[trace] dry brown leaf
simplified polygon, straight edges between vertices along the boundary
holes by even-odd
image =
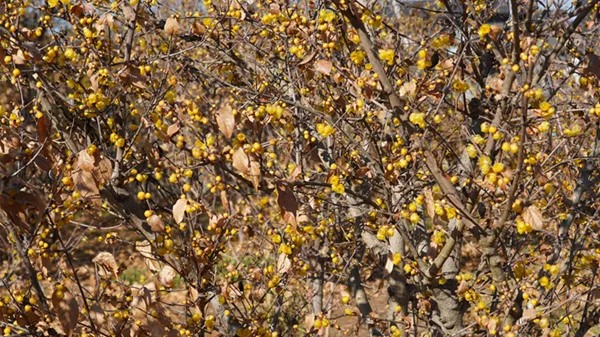
[[[543,228],[543,225],[544,221],[543,216],[541,212],[536,206],[532,205],[527,207],[523,210],[523,218],[525,222],[531,224],[532,228],[538,230]]]
[[[77,168],[78,168],[85,171],[90,172],[94,169],[94,165],[95,161],[93,157],[88,153],[87,149],[83,149],[85,150],[80,151],[78,155],[77,164]]]
[[[490,31],[489,35],[492,40],[496,41],[500,35],[501,35],[503,30],[500,26],[496,25],[491,25],[490,27]]]
[[[169,288],[173,286],[174,280],[177,274],[175,270],[171,267],[171,266],[167,265],[159,272],[158,279],[161,284],[166,287]]]
[[[432,192],[430,188],[426,188],[423,190],[423,194],[425,199],[426,209],[428,216],[432,219],[434,219],[435,215],[435,207],[434,200]]]
[[[73,332],[77,325],[79,316],[79,310],[77,301],[73,295],[65,287],[61,290],[55,290],[52,295],[52,299],[51,300],[61,326],[63,330],[67,336],[71,336]]]
[[[318,60],[316,61],[315,62],[315,67],[316,71],[322,74],[326,75],[330,75],[332,70],[332,64],[330,61],[326,60]]]
[[[458,287],[456,292],[457,292],[458,295],[461,295],[467,292],[470,288],[468,282],[464,280],[462,280]]]
[[[97,303],[96,303],[90,307],[90,316],[92,320],[97,327],[102,327],[106,322],[105,316],[104,315],[104,311],[101,306]]]
[[[116,261],[114,255],[109,252],[101,252],[91,261],[95,263],[101,268],[99,270],[102,277],[109,274],[116,278],[117,278],[119,270],[118,265]]]
[[[260,186],[261,173],[260,166],[259,162],[255,160],[251,160],[250,163],[250,168],[249,177],[252,182],[255,189],[258,190]]]
[[[315,319],[315,315],[312,313],[308,313],[305,317],[305,330],[307,331],[311,331],[314,325]]]
[[[146,265],[152,272],[156,272],[160,270],[160,265],[154,256],[152,252],[152,248],[150,243],[146,240],[142,241],[136,241],[135,246],[136,250],[145,258],[144,260]]]
[[[216,118],[219,130],[228,138],[231,138],[234,130],[235,124],[235,120],[232,108],[228,105],[224,105],[218,110]]]
[[[285,222],[292,225],[294,229],[297,227],[296,218],[298,207],[298,202],[293,192],[289,186],[282,184],[277,185],[278,196],[277,201],[281,211],[282,216]]]
[[[103,30],[107,27],[110,28],[114,26],[114,19],[113,15],[109,13],[105,13],[98,19],[95,25],[96,30],[99,32]]]
[[[109,182],[113,172],[112,168],[112,164],[110,160],[106,157],[98,152],[97,151],[94,155],[95,166],[94,164],[93,172],[94,176],[99,183],[105,184]]]
[[[50,131],[51,126],[50,125],[50,120],[45,116],[47,115],[43,114],[42,117],[38,118],[37,121],[37,130],[40,143],[45,143],[48,138]]]
[[[18,49],[12,56],[12,60],[15,65],[22,65],[26,63],[26,57],[24,53],[21,49]]]
[[[167,129],[167,136],[170,138],[174,135],[179,132],[180,128],[179,124],[177,123],[175,124],[169,125]]]
[[[176,18],[168,18],[165,23],[164,30],[167,35],[177,34],[179,32],[180,28],[179,24]]]
[[[128,2],[122,2],[121,5],[121,9],[123,13],[123,16],[126,20],[128,22],[134,21],[136,16],[136,13],[132,6],[130,6]]]
[[[153,215],[147,219],[147,222],[153,232],[163,232],[165,228],[163,220],[157,215],[155,214]]]
[[[226,190],[222,190],[220,194],[221,202],[226,212],[230,213],[229,206],[228,198]]]
[[[407,95],[413,95],[416,91],[416,83],[412,81],[408,81],[410,82],[406,82],[400,87],[399,92],[400,96],[403,97]]]
[[[184,199],[179,199],[175,204],[173,207],[173,216],[175,220],[178,224],[182,222],[184,218],[187,205],[188,205],[188,200]]]
[[[288,272],[291,269],[292,265],[291,261],[288,256],[284,253],[280,253],[277,264],[277,272],[280,274],[284,274]]]
[[[317,52],[313,51],[312,52],[304,57],[301,62],[298,63],[298,67],[299,66],[307,64],[313,60],[316,55],[316,53]]]
[[[102,203],[100,198],[99,189],[92,173],[80,169],[77,172],[73,173],[72,178],[74,182],[76,189],[80,191],[82,198],[90,200],[96,207],[101,207]]]
[[[600,78],[600,58],[596,55],[592,53],[588,53],[585,57],[584,62],[584,66],[583,73],[587,75],[591,74],[599,78]]]
[[[248,156],[242,148],[238,148],[234,153],[232,157],[233,165],[234,168],[241,173],[245,174],[249,171],[249,167],[250,163]]]

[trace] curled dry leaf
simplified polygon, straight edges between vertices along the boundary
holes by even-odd
[[[292,225],[295,229],[297,224],[296,221],[296,217],[298,209],[298,202],[293,192],[289,186],[282,184],[277,185],[278,196],[277,201],[281,211],[282,216],[285,222]]]
[[[112,175],[113,170],[111,161],[106,157],[98,152],[97,151],[94,155],[95,164],[93,169],[93,173],[96,179],[100,183],[105,184],[109,182]]]
[[[81,170],[76,171],[78,172],[73,173],[72,178],[75,185],[76,189],[80,191],[82,198],[87,199],[92,202],[93,205],[97,207],[101,207],[102,203],[100,198],[99,189],[97,184],[92,173],[87,171]]]
[[[416,91],[416,83],[412,81],[408,81],[410,82],[405,82],[400,88],[399,92],[401,97],[413,95]]]
[[[332,64],[330,61],[326,60],[318,60],[316,61],[315,62],[315,67],[316,71],[322,74],[326,75],[330,75],[332,70]]]
[[[146,240],[142,241],[136,241],[135,246],[136,250],[143,256],[146,265],[152,272],[156,272],[160,270],[160,263],[157,261],[152,252],[152,247],[150,243]]]
[[[53,292],[51,300],[61,326],[64,332],[67,336],[71,336],[78,323],[79,313],[78,303],[74,296],[65,287],[61,290],[56,290]]]
[[[167,131],[167,137],[171,138],[176,134],[179,132],[180,128],[179,124],[177,122],[176,124],[172,124],[168,126]]]
[[[500,26],[496,25],[491,25],[490,27],[490,31],[489,35],[492,40],[497,41],[501,34],[502,34],[503,30]]]
[[[259,162],[255,160],[251,160],[250,163],[250,170],[249,175],[250,179],[252,182],[255,189],[258,190],[260,185],[261,173],[260,166]]]
[[[88,153],[87,149],[83,149],[85,150],[80,151],[78,155],[77,164],[77,168],[78,168],[85,171],[90,172],[94,169],[94,165],[95,161],[93,157]]]
[[[245,174],[249,171],[249,167],[250,163],[249,159],[243,148],[238,148],[234,153],[232,157],[233,165],[234,168],[241,173]]]
[[[235,124],[235,119],[232,108],[227,105],[223,105],[219,110],[216,117],[217,123],[219,129],[227,138],[231,138],[234,130]]]
[[[175,220],[178,224],[182,222],[185,214],[186,208],[188,204],[188,200],[184,199],[179,199],[175,204],[173,207],[173,216]]]
[[[179,24],[176,18],[168,18],[165,23],[164,30],[167,35],[177,34],[179,32],[180,28]]]
[[[50,121],[46,116],[45,114],[43,115],[37,119],[37,130],[40,143],[45,143],[50,133],[51,126]]]
[[[99,32],[103,30],[107,27],[111,29],[114,25],[114,19],[113,15],[109,13],[105,13],[98,19],[95,26],[97,31]]]
[[[175,270],[171,267],[171,266],[167,265],[159,272],[158,279],[161,284],[166,287],[169,288],[173,286],[174,280],[177,274]]]
[[[432,219],[434,219],[435,215],[435,207],[433,195],[431,189],[427,188],[423,190],[423,194],[425,199],[426,208],[428,216]]]
[[[280,253],[277,264],[277,272],[280,274],[284,274],[288,272],[291,269],[292,265],[291,261],[288,256],[284,253]]]
[[[163,232],[165,228],[164,227],[164,223],[162,219],[157,215],[155,214],[153,215],[147,219],[147,222],[153,232]]]
[[[102,276],[108,275],[112,275],[112,277],[117,278],[119,270],[118,265],[113,255],[109,252],[100,252],[92,261],[100,267],[99,270]]]
[[[538,230],[542,228],[543,228],[543,224],[544,220],[541,211],[536,206],[532,205],[527,207],[523,210],[523,218],[525,222],[529,223],[532,227],[534,229]]]
[[[104,325],[106,321],[104,313],[104,311],[101,306],[97,303],[96,303],[90,307],[90,316],[92,320],[96,326],[102,326]]]

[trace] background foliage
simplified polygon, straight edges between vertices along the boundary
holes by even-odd
[[[343,335],[400,336],[582,336],[592,333],[600,318],[597,281],[600,246],[598,234],[598,141],[599,115],[598,0],[583,2],[539,2],[534,0],[406,2],[242,0],[170,1],[144,0],[117,1],[9,0],[0,3],[0,104],[0,322],[4,335],[133,336],[339,336]]]

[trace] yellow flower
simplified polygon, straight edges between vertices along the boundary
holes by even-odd
[[[486,36],[491,32],[491,28],[489,24],[483,24],[479,29],[478,33],[481,38],[482,38]]]
[[[53,8],[57,6],[59,2],[58,0],[48,0],[48,4],[50,8]]]
[[[335,17],[335,13],[333,11],[329,10],[321,10],[319,14],[320,18],[320,20],[327,22],[329,22],[333,21]]]
[[[363,62],[365,58],[365,53],[361,51],[353,51],[350,55],[350,57],[351,61],[355,63],[357,65],[361,65]]]
[[[379,52],[379,58],[384,61],[386,61],[388,65],[392,65],[394,62],[395,54],[393,50],[389,49],[380,49]]]

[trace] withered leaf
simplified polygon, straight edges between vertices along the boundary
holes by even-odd
[[[235,120],[232,108],[228,105],[223,105],[219,110],[216,117],[217,123],[219,129],[227,138],[231,138],[234,130],[235,124]]]
[[[234,168],[241,173],[246,173],[249,171],[249,167],[250,163],[248,156],[242,148],[238,148],[234,153],[232,157],[233,165]]]
[[[116,278],[117,278],[119,271],[118,265],[112,253],[108,252],[101,252],[91,261],[97,264],[104,275],[109,274]]]
[[[52,295],[52,299],[51,300],[61,326],[62,326],[63,330],[67,336],[71,336],[73,332],[77,325],[79,316],[79,310],[77,301],[73,295],[65,288],[63,286],[63,290],[55,290]]]
[[[538,230],[542,228],[543,228],[543,222],[544,222],[542,213],[541,212],[536,206],[532,205],[527,207],[523,210],[523,217],[524,221],[530,224],[534,229]]]
[[[296,221],[296,217],[298,209],[298,202],[293,192],[289,186],[284,184],[277,185],[278,196],[277,201],[281,211],[282,216],[285,222],[292,225],[295,229],[297,224]]]
[[[188,200],[184,199],[180,199],[174,204],[172,212],[173,212],[173,216],[175,220],[178,224],[182,222],[185,215],[186,208],[188,204]]]
[[[177,34],[179,32],[180,28],[179,24],[176,18],[168,18],[165,23],[164,30],[167,35]]]
[[[326,75],[330,75],[332,70],[332,64],[330,61],[326,60],[318,60],[316,61],[315,62],[315,67],[316,71],[322,74]]]

